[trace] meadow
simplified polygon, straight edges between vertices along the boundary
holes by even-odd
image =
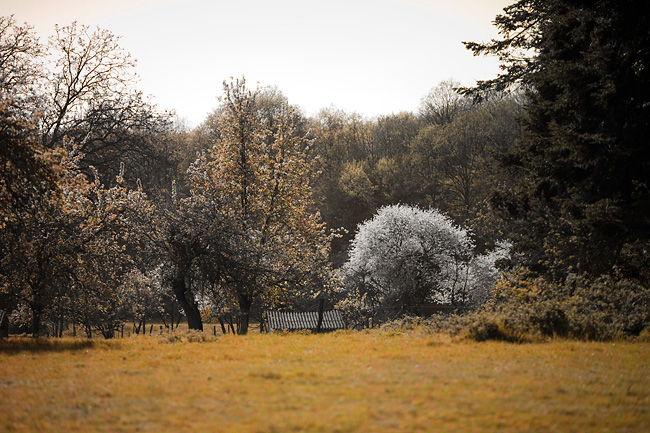
[[[525,344],[458,341],[422,332],[396,333],[372,331],[312,335],[298,334],[253,334],[245,336],[134,337],[110,341],[63,338],[43,340],[19,339],[0,340],[0,431],[8,432],[410,432],[650,432],[650,342],[591,342],[559,341]]]

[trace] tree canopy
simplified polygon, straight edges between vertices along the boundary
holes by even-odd
[[[507,83],[523,82],[528,88],[526,114],[523,120],[523,138],[505,161],[519,179],[512,187],[513,195],[505,190],[495,198],[495,203],[513,218],[521,236],[519,245],[528,252],[530,267],[562,279],[570,272],[585,272],[594,275],[625,269],[633,274],[639,271],[629,268],[650,238],[650,165],[650,147],[647,142],[650,90],[648,76],[650,58],[646,48],[650,38],[650,32],[644,24],[649,5],[640,1],[553,2],[520,1],[508,7],[496,22],[504,37],[486,44],[467,44],[477,54],[498,54],[507,72],[495,81],[480,83],[473,91],[500,89]],[[527,55],[515,61],[517,50],[525,50]]]

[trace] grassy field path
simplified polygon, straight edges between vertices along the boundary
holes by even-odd
[[[111,341],[55,340],[34,344],[12,340],[0,342],[0,432],[10,432],[354,432],[650,432],[650,343],[607,343],[559,342],[535,344],[448,342],[431,335],[388,335],[384,333],[345,332],[319,335],[274,335],[224,336],[210,343],[170,342],[152,336]]]

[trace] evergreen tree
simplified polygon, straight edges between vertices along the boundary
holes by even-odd
[[[491,89],[501,90],[509,86],[523,84],[528,90],[529,99],[522,140],[505,161],[517,176],[512,190],[496,194],[494,202],[510,217],[518,237],[518,248],[526,253],[527,263],[532,269],[560,282],[572,271],[594,276],[612,273],[636,278],[647,265],[644,252],[650,238],[650,146],[648,142],[650,111],[650,32],[646,22],[649,8],[647,2],[637,0],[555,1],[520,1],[504,9],[505,13],[495,20],[504,38],[485,44],[466,44],[477,54],[495,54],[500,56],[505,72],[495,80],[480,82],[476,88],[465,90],[481,97]]]

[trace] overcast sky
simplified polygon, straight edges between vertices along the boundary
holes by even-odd
[[[218,103],[223,80],[244,75],[250,84],[276,85],[292,103],[301,107],[307,115],[314,115],[322,108],[332,106],[369,117],[406,111],[416,111],[422,97],[441,80],[452,78],[466,85],[495,76],[498,71],[496,59],[474,57],[460,42],[487,40],[497,35],[491,21],[511,0],[129,0],[0,0],[0,15],[13,15],[18,23],[32,24],[44,42],[53,33],[55,24],[67,25],[74,21],[106,29],[121,37],[121,46],[136,58],[141,91],[152,96],[160,109],[173,109],[192,126],[197,126]]]

